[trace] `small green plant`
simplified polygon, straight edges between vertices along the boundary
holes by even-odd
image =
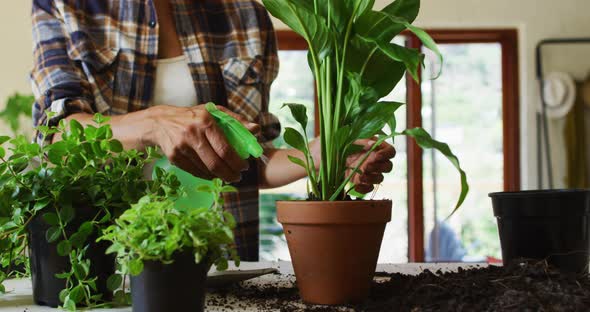
[[[239,259],[234,248],[234,235],[235,221],[231,213],[222,210],[223,200],[222,193],[237,191],[233,186],[223,185],[222,180],[214,179],[212,185],[200,185],[196,191],[211,193],[214,199],[213,207],[198,207],[186,210],[177,210],[174,205],[174,198],[157,195],[150,195],[146,196],[115,220],[115,224],[107,228],[99,239],[113,242],[106,253],[116,253],[121,274],[139,275],[143,270],[144,261],[156,261],[168,264],[174,262],[174,255],[182,251],[189,251],[194,254],[195,263],[207,261],[209,265],[215,264],[218,270],[225,270],[228,266],[228,258],[232,259],[239,265]],[[121,275],[108,282],[114,287],[119,285],[123,279]],[[114,295],[119,298],[124,298],[123,289]]]
[[[44,136],[60,134],[61,140],[44,146],[30,142],[21,136],[11,139],[5,136],[0,137],[0,248],[0,263],[4,272],[0,278],[15,276],[13,268],[28,263],[26,252],[28,227],[34,218],[41,218],[49,227],[45,234],[47,241],[56,244],[58,255],[69,258],[71,269],[56,276],[66,280],[66,288],[61,291],[60,298],[66,310],[75,310],[77,306],[98,307],[106,304],[97,292],[96,277],[90,275],[90,261],[84,256],[93,236],[98,235],[128,208],[147,193],[174,194],[179,184],[175,176],[160,174],[154,182],[143,179],[143,166],[160,155],[153,149],[148,149],[145,153],[134,150],[123,150],[122,144],[114,139],[106,117],[98,114],[93,117],[95,125],[83,126],[75,120],[62,120],[57,127],[41,126],[37,130]],[[90,215],[80,213],[82,207],[90,209]],[[2,145],[8,142],[12,145],[7,150]]]
[[[379,11],[373,10],[375,0],[262,0],[265,6],[271,14],[278,18],[307,41],[309,47],[308,60],[317,85],[321,149],[321,161],[318,172],[309,149],[309,143],[305,134],[307,123],[306,106],[299,104],[285,104],[301,127],[301,131],[290,128],[285,128],[284,139],[289,145],[303,152],[304,159],[290,157],[291,161],[305,168],[309,177],[308,192],[313,200],[344,200],[352,189],[349,183],[372,151],[384,141],[399,135],[413,137],[421,148],[435,148],[448,158],[460,173],[462,189],[456,207],[460,206],[468,192],[467,178],[457,158],[446,144],[435,140],[421,128],[408,129],[397,133],[394,112],[404,104],[379,100],[391,92],[407,71],[416,81],[424,58],[422,52],[392,43],[393,38],[404,30],[411,32],[422,41],[425,47],[440,55],[435,43],[427,33],[411,24],[418,15],[420,0],[397,0]],[[347,157],[364,149],[354,143],[358,140],[376,137],[376,142],[354,168],[347,168]],[[384,133],[385,125],[389,126],[390,133]]]
[[[6,103],[6,106],[4,110],[0,112],[0,118],[9,125],[14,134],[16,135],[21,127],[20,126],[20,117],[25,116],[30,118],[32,115],[32,106],[35,100],[33,95],[24,95],[16,93],[9,97]]]

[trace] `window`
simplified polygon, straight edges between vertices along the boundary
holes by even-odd
[[[410,193],[410,236],[409,241],[410,261],[486,261],[488,257],[500,258],[500,251],[496,224],[487,194],[492,191],[518,190],[520,186],[519,175],[518,86],[517,43],[515,30],[428,30],[438,44],[445,60],[442,70],[443,75],[434,81],[430,79],[441,65],[427,60],[421,85],[408,83],[408,101],[410,106],[409,123],[413,126],[422,126],[433,133],[434,137],[447,142],[458,156],[467,173],[471,188],[470,193],[462,208],[451,218],[444,222],[451,211],[458,194],[458,175],[443,157],[430,151],[421,152],[412,142],[409,146],[409,169],[408,182]],[[415,48],[422,48],[416,38],[410,36],[409,45]],[[431,56],[426,59],[436,60]]]

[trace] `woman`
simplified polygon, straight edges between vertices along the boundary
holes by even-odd
[[[226,207],[237,219],[236,240],[240,257],[246,261],[258,261],[258,189],[278,187],[304,177],[304,170],[290,163],[287,155],[301,156],[298,151],[290,149],[281,150],[273,149],[269,142],[280,133],[280,126],[275,117],[268,113],[269,88],[277,73],[278,65],[275,37],[271,22],[265,9],[254,0],[108,0],[95,1],[73,0],[34,0],[32,13],[34,45],[34,67],[31,74],[36,100],[33,109],[35,124],[55,124],[62,118],[75,119],[84,124],[89,124],[94,113],[110,114],[114,137],[121,141],[125,148],[143,149],[147,146],[158,146],[171,162],[196,176],[207,178],[218,177],[235,184],[239,192],[226,199]],[[269,162],[244,161],[239,158],[202,104],[212,101],[242,121],[252,132],[258,133]],[[383,180],[382,173],[390,171],[394,148],[384,143],[370,157],[362,169],[364,173],[356,178],[357,191],[366,193]],[[319,145],[312,142],[314,157],[319,159]],[[349,162],[354,163],[359,155],[351,155]],[[48,121],[46,111],[56,114]],[[365,141],[360,143],[370,148],[372,142]],[[59,140],[59,138],[41,138],[37,140]]]

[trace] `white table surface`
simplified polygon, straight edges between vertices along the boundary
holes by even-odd
[[[5,281],[6,293],[0,296],[0,312],[16,311],[23,312],[34,312],[57,311],[59,310],[35,305],[33,301],[31,283],[30,279],[15,279]],[[435,271],[440,269],[444,271],[456,271],[458,267],[468,268],[471,267],[484,267],[488,264],[445,263],[410,263],[406,264],[379,264],[376,272],[401,273],[412,275],[416,275],[426,269]],[[287,275],[294,273],[290,262],[284,262],[243,262],[239,269],[277,268],[281,274]],[[270,282],[282,281],[288,284],[294,282],[294,277],[275,275],[267,275],[250,280],[244,283],[252,283],[256,285],[263,285]],[[207,306],[206,311],[227,311],[227,304],[231,306],[233,301],[235,304],[240,299],[232,298],[231,294],[226,297],[227,303],[223,307],[219,306]],[[241,299],[239,311],[257,311],[261,310],[254,303],[245,302]],[[98,309],[95,311],[131,312],[131,307],[111,309]],[[230,267],[230,271],[237,268]]]

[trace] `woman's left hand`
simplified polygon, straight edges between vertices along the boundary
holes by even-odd
[[[355,190],[360,193],[365,194],[371,192],[376,184],[380,184],[384,179],[383,173],[391,172],[393,166],[391,159],[395,156],[396,152],[393,146],[385,142],[383,142],[370,154],[364,163],[359,167],[360,172],[356,174],[351,181],[355,186]],[[358,163],[371,147],[376,143],[377,139],[372,139],[365,139],[357,140],[355,144],[363,146],[363,150],[351,155],[347,159],[347,168],[355,168]],[[319,166],[321,155],[320,140],[317,138],[310,143],[310,150],[317,168]],[[349,169],[346,174],[346,176],[350,175],[353,171]]]
[[[384,179],[383,173],[391,172],[393,164],[392,164],[391,160],[396,154],[394,147],[386,142],[383,142],[370,154],[365,162],[359,168],[360,172],[353,177],[352,182],[355,186],[355,190],[360,193],[365,194],[371,192],[373,189],[375,184],[380,184]],[[366,153],[376,142],[376,139],[363,139],[355,142],[355,144],[363,146],[363,150],[357,153],[350,155],[347,159],[347,167],[354,168]],[[347,175],[352,174],[351,170],[348,170]]]

